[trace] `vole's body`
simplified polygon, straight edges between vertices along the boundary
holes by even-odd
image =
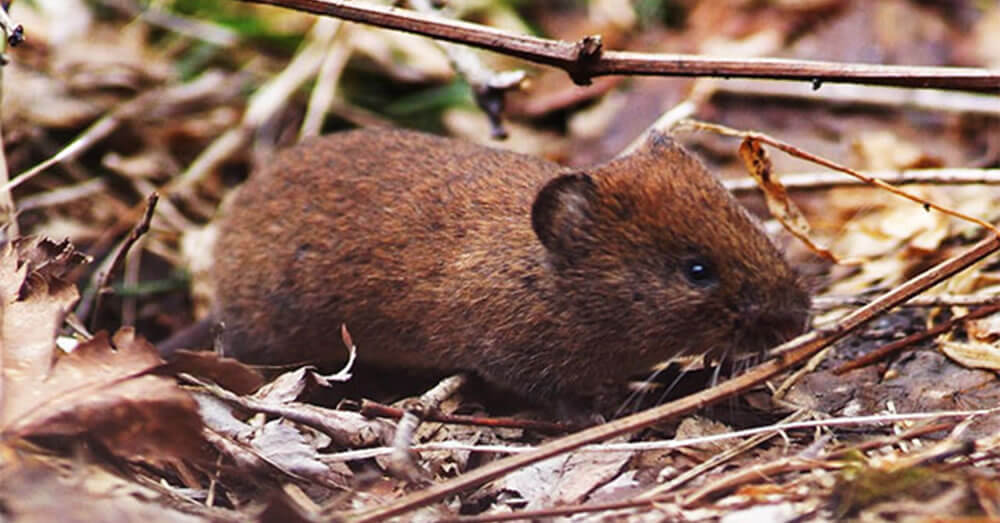
[[[550,399],[581,394],[607,380],[621,380],[655,363],[683,353],[755,351],[795,334],[805,325],[808,297],[791,269],[749,216],[702,166],[665,136],[654,136],[640,151],[578,174],[541,159],[413,132],[378,130],[348,132],[317,139],[284,151],[245,184],[222,228],[216,250],[215,276],[227,350],[248,362],[273,363],[342,359],[339,325],[346,322],[363,360],[391,366],[474,371],[491,382],[528,396]]]

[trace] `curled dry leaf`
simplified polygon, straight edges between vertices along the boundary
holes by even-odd
[[[980,368],[994,370],[1000,370],[1000,347],[993,343],[971,340],[961,342],[955,341],[943,341],[940,345],[942,351],[951,359],[969,368]]]
[[[839,262],[837,258],[828,250],[817,245],[809,238],[810,227],[804,215],[789,197],[785,188],[778,179],[774,177],[772,164],[766,152],[758,141],[750,137],[745,137],[739,148],[739,153],[747,169],[760,186],[763,191],[769,211],[786,229],[805,244],[816,254],[835,263]]]
[[[201,425],[193,400],[171,380],[148,374],[162,364],[156,349],[129,329],[122,329],[110,339],[106,333],[100,333],[68,354],[56,350],[55,340],[58,328],[78,296],[76,287],[61,278],[86,259],[65,242],[59,244],[43,239],[24,239],[5,247],[0,255],[0,297],[3,301],[2,332],[0,336],[0,360],[3,370],[0,383],[0,434],[6,437],[85,434],[103,442],[110,450],[125,457],[197,456],[200,442],[197,438]]]

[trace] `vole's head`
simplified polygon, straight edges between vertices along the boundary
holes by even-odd
[[[731,355],[764,350],[805,330],[810,298],[799,278],[757,223],[700,163],[664,135],[654,134],[635,152],[587,172],[566,174],[550,181],[539,193],[532,209],[532,223],[560,287],[581,321],[609,343],[623,344],[637,366],[683,354]]]

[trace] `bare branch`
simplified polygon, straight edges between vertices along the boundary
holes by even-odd
[[[91,314],[91,331],[95,330],[96,324],[102,303],[102,299],[109,280],[114,271],[121,263],[130,249],[149,229],[159,196],[156,192],[151,192],[147,198],[145,211],[143,216],[117,250],[112,258],[107,270],[101,273],[95,290],[96,294],[94,307]]]
[[[587,37],[578,42],[552,40],[508,32],[477,24],[445,19],[408,10],[343,0],[241,0],[249,3],[268,4],[421,35],[489,50],[565,70],[577,84],[587,85],[593,77],[607,75],[713,76],[731,78],[763,78],[810,81],[816,89],[824,83],[852,83],[994,92],[1000,88],[1000,72],[979,68],[903,66],[780,59],[774,58],[735,59],[678,54],[657,54],[603,50],[599,36]]]
[[[981,184],[1000,185],[1000,169],[944,168],[935,169],[910,169],[899,171],[862,172],[869,178],[896,185],[920,184],[937,185]],[[780,176],[781,183],[788,189],[803,190],[823,190],[841,186],[860,186],[868,184],[860,179],[848,177],[836,172],[817,172],[813,173],[785,174]],[[747,177],[723,181],[726,188],[735,193],[756,192],[759,186],[752,178]]]

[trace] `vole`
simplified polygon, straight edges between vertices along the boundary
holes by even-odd
[[[393,367],[469,371],[502,388],[545,402],[584,396],[601,383],[625,379],[671,357],[687,354],[732,355],[760,351],[800,333],[807,323],[809,296],[803,283],[749,213],[742,208],[705,167],[666,135],[651,132],[642,147],[627,155],[589,169],[571,170],[542,159],[416,132],[384,129],[348,131],[313,139],[280,152],[242,186],[219,233],[213,270],[226,350],[246,362],[275,364],[343,359],[338,327],[345,322],[359,348],[359,359]]]

